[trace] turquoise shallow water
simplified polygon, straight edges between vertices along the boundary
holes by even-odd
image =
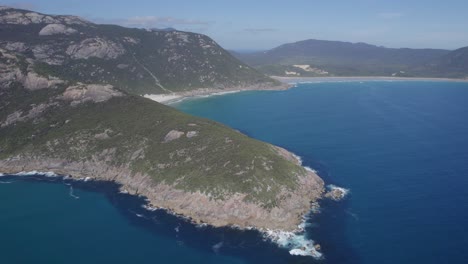
[[[468,84],[444,82],[400,82],[366,81],[354,82],[302,84],[288,91],[248,92],[185,101],[174,106],[186,112],[220,121],[253,137],[285,147],[303,158],[305,165],[314,167],[327,182],[350,188],[351,193],[347,200],[339,203],[323,201],[321,214],[313,216],[306,235],[321,244],[326,258],[320,263],[465,263],[468,259],[468,230],[466,226],[468,213]],[[141,209],[142,200],[125,195],[116,195],[116,185],[96,183],[85,184],[35,177],[19,181],[15,178],[0,177],[0,263],[234,263],[315,263],[311,257],[291,257],[287,251],[262,240],[261,236],[252,230],[244,232],[228,229],[197,228],[182,220],[159,211],[149,213]]]

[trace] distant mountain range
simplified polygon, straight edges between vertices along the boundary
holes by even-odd
[[[336,41],[317,40],[311,39],[282,45],[267,51],[251,53],[245,53],[231,52],[237,58],[269,75],[292,76],[417,76],[463,78],[468,77],[468,60],[467,47],[453,51],[440,49],[429,49],[389,48],[362,43],[355,43]]]

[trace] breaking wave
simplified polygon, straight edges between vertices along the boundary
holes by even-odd
[[[328,186],[327,184],[327,189],[329,189],[331,191],[337,190],[341,192],[343,195],[343,197],[347,196],[349,194],[350,190],[345,188],[336,186],[337,185],[330,184]]]
[[[30,171],[26,172],[22,171],[24,172],[20,172],[13,174],[9,174],[7,175],[18,176],[33,176],[37,175],[49,177],[55,177],[59,176],[59,175],[53,172],[48,172]],[[0,176],[4,176],[6,174],[1,174]]]
[[[220,249],[223,245],[224,244],[222,240],[221,242],[214,244],[212,247],[213,253],[214,251],[217,255],[218,254]]]
[[[68,185],[70,186],[70,190],[69,195],[74,198],[77,199],[78,199],[81,197],[74,195],[74,190],[72,185]]]
[[[292,255],[307,256],[311,256],[317,259],[323,258],[323,254],[318,251],[318,247],[313,240],[307,239],[304,232],[298,233],[289,232],[283,231],[277,231],[269,230],[265,232],[265,237],[275,243],[279,246],[283,248],[288,249],[290,254]]]

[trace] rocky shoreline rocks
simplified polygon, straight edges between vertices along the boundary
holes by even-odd
[[[235,226],[243,229],[250,228],[287,231],[294,232],[300,230],[299,225],[303,220],[303,216],[311,210],[312,204],[323,196],[323,182],[318,175],[310,171],[305,175],[299,177],[300,184],[298,189],[284,194],[284,198],[278,206],[268,209],[254,203],[244,201],[245,194],[237,193],[222,200],[216,200],[201,192],[184,192],[164,183],[154,184],[149,175],[133,172],[126,166],[119,167],[111,166],[98,161],[73,162],[57,159],[52,159],[45,157],[34,157],[18,156],[0,161],[0,172],[7,174],[12,174],[31,171],[52,172],[59,175],[68,175],[73,178],[78,179],[109,181],[121,184],[121,190],[132,194],[147,197],[149,207],[162,208],[176,214],[188,217],[195,223],[200,224],[205,223],[216,227],[227,226]]]

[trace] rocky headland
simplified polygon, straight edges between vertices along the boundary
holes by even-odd
[[[176,31],[164,32],[95,24],[73,16],[52,16],[25,10],[0,7],[0,28],[2,36],[0,43],[0,173],[15,173],[29,171],[45,171],[77,178],[113,181],[121,184],[123,191],[146,197],[150,206],[163,208],[190,218],[197,223],[205,223],[215,226],[233,226],[271,230],[295,231],[312,204],[322,197],[325,183],[314,173],[302,167],[299,160],[288,151],[254,139],[216,122],[188,115],[140,96],[144,94],[178,94],[187,96],[252,89],[285,89],[289,87],[261,74],[234,58],[208,37],[199,34]]]

